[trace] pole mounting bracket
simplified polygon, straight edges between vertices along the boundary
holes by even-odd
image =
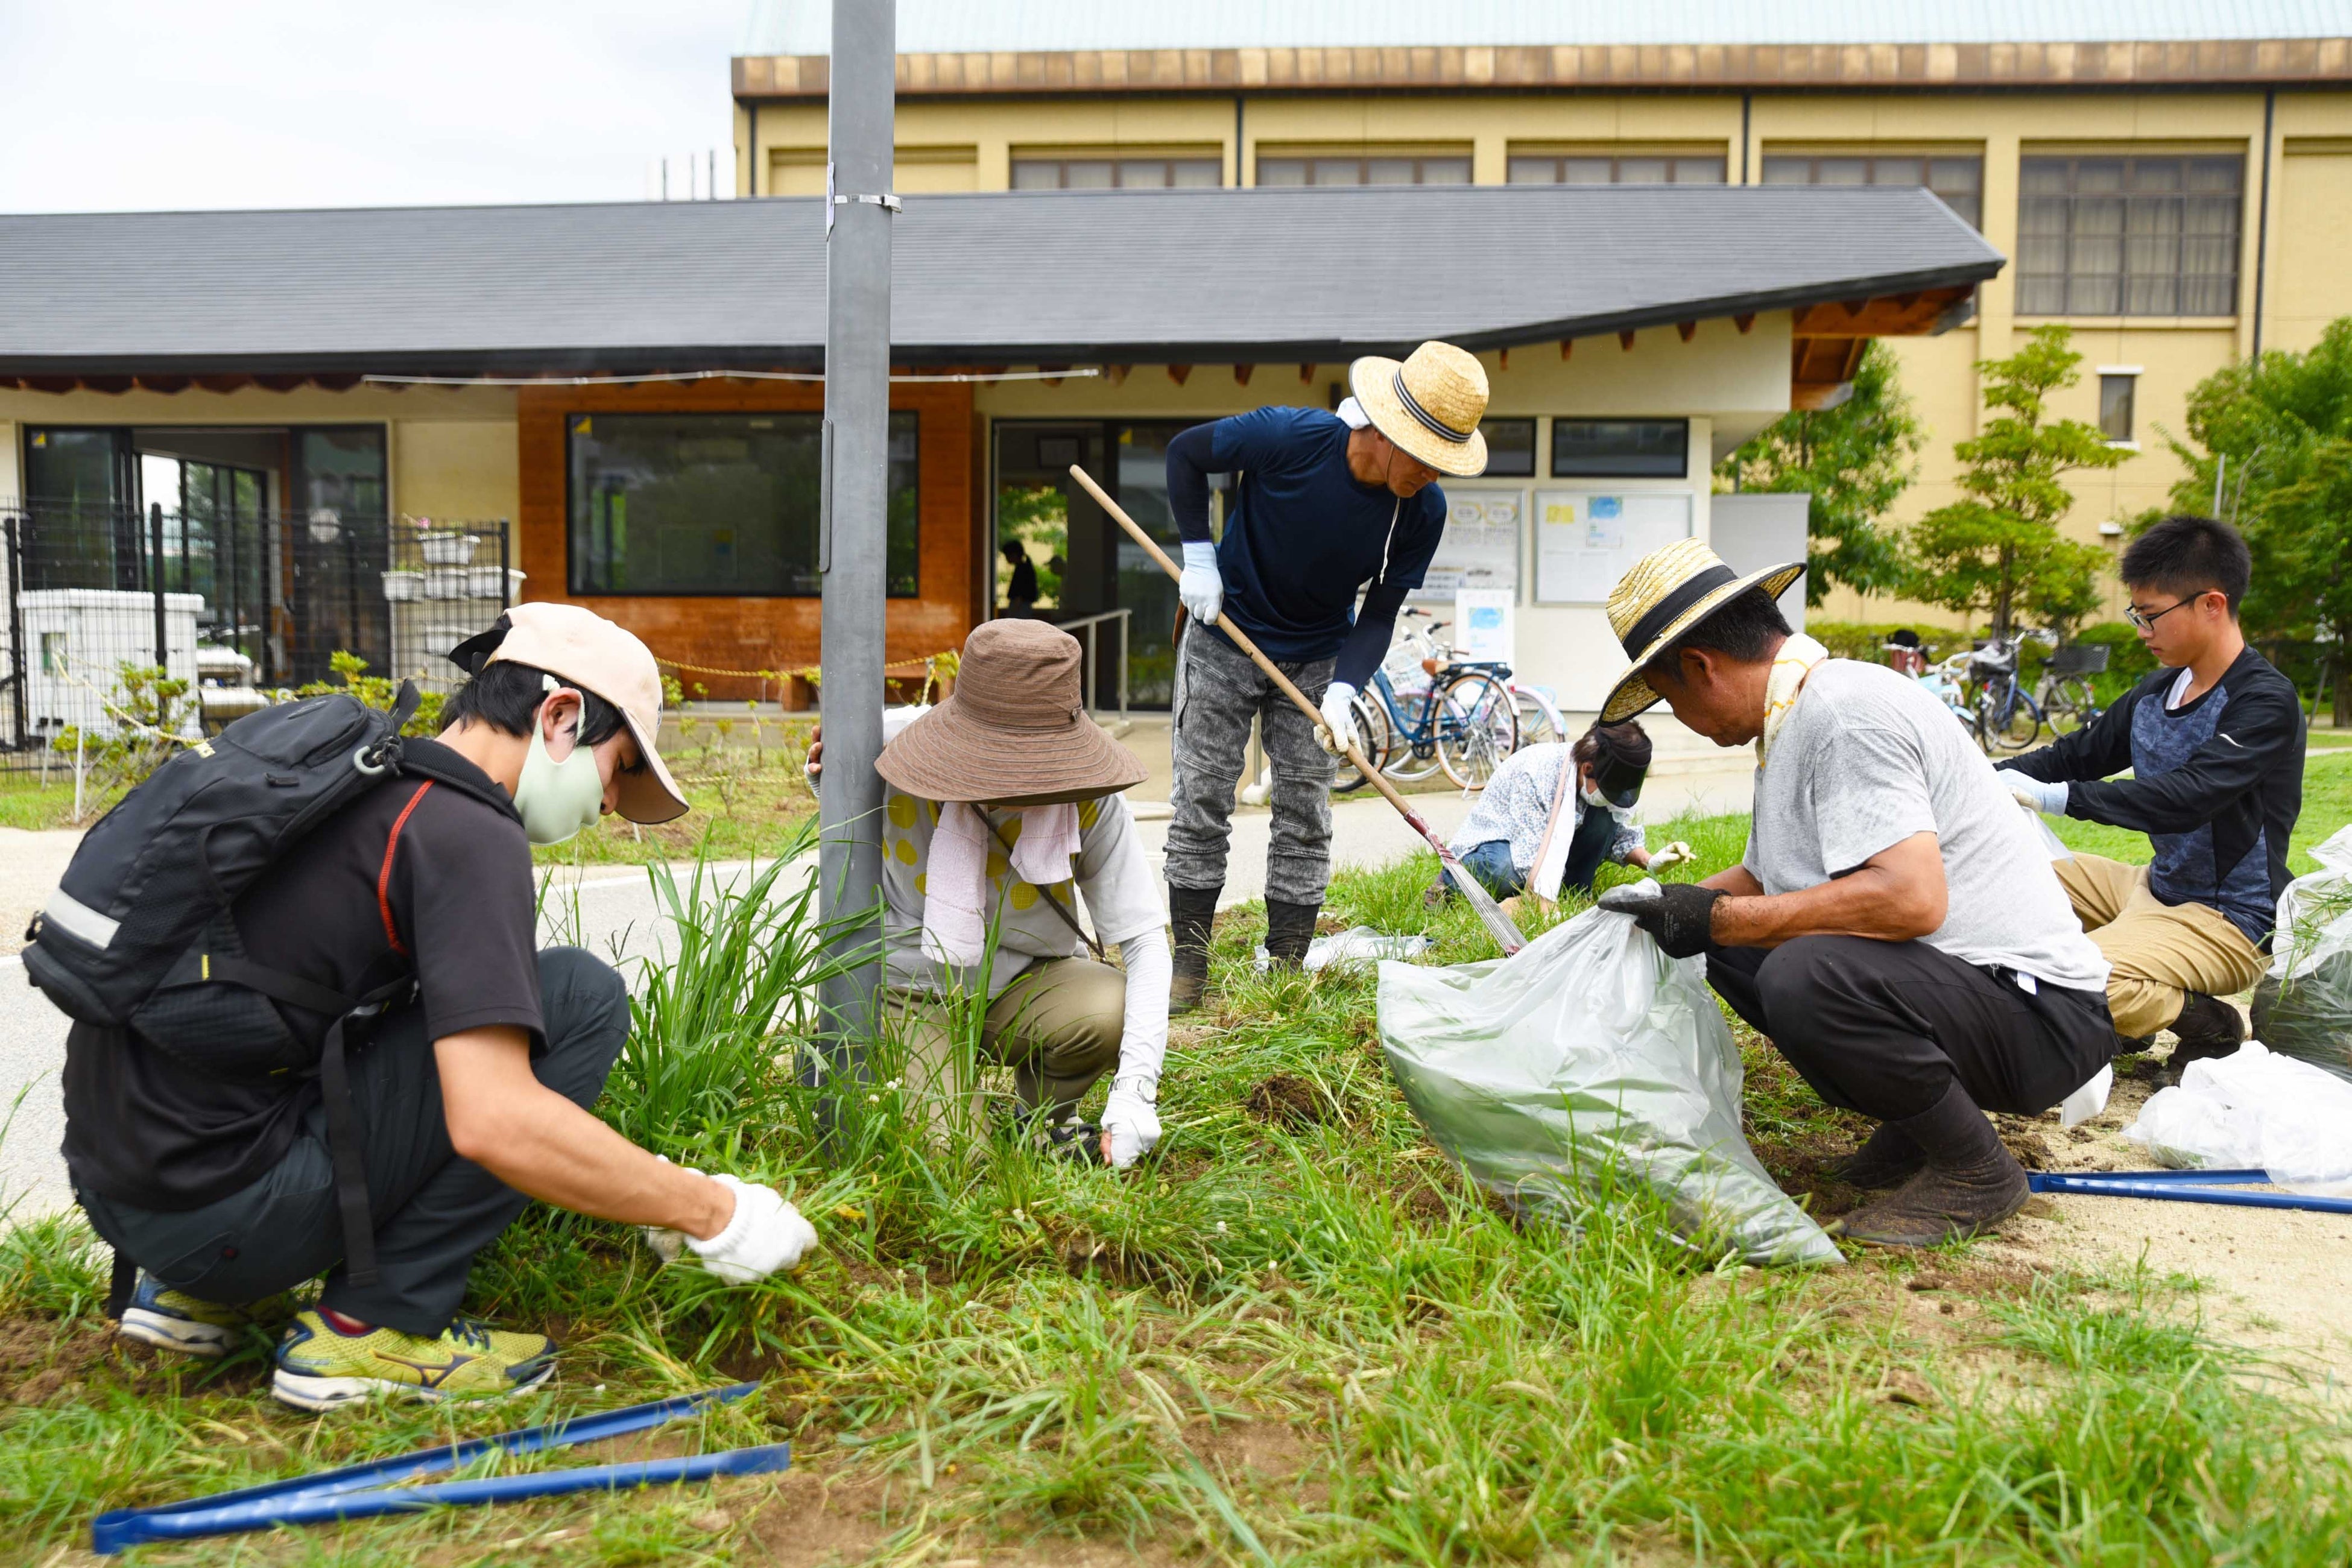
[[[854,204],[877,205],[893,213],[903,213],[903,207],[899,197],[896,194],[884,193],[869,195],[836,195],[832,198],[835,205]]]

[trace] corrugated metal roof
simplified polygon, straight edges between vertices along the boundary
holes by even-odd
[[[1443,5],[1391,0],[1190,0],[1181,5],[1106,4],[1099,0],[897,0],[898,49],[902,53],[1262,47],[1471,47],[1704,44],[1730,45],[2162,41],[2317,37],[2352,36],[2352,4],[2345,0],[1983,0],[1957,4],[1906,0],[1643,0],[1639,4],[1561,4],[1557,0],[1454,0]],[[751,0],[740,55],[822,55],[829,52],[831,0]]]
[[[1497,186],[1001,193],[908,197],[894,229],[894,358],[907,363],[1332,362],[1440,336],[1476,348],[1981,281],[2003,258],[1927,192],[1897,187]],[[332,370],[412,374],[814,364],[825,336],[822,201],[783,198],[698,204],[0,216],[0,374]]]

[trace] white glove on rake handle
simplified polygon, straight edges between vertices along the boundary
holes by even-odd
[[[709,1178],[728,1186],[735,1196],[735,1210],[726,1228],[707,1241],[665,1227],[646,1226],[646,1240],[665,1263],[676,1262],[689,1249],[700,1258],[707,1271],[730,1283],[751,1283],[778,1271],[793,1271],[819,1239],[812,1225],[772,1188],[745,1183],[725,1174]]]
[[[1350,705],[1359,689],[1351,684],[1335,679],[1328,683],[1319,704],[1321,721],[1315,736],[1324,750],[1335,756],[1344,757],[1354,738],[1355,723]]]
[[[1213,625],[1221,615],[1223,599],[1223,586],[1213,543],[1192,541],[1183,545],[1184,565],[1178,581],[1179,598],[1193,619],[1203,625]]]

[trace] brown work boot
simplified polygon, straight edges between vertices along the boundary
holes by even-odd
[[[1273,965],[1296,968],[1302,964],[1315,933],[1321,903],[1296,903],[1269,898],[1265,900],[1267,914],[1266,952]]]
[[[2183,1008],[2168,1026],[2176,1037],[2176,1045],[2164,1065],[2168,1080],[2177,1084],[2187,1067],[2195,1061],[2230,1056],[2241,1047],[2250,1034],[2244,1018],[2234,1005],[2205,994],[2186,992]]]
[[[1170,1005],[1171,1014],[1187,1013],[1199,1007],[1204,994],[1212,929],[1220,889],[1194,889],[1170,885],[1170,906],[1174,936]]]
[[[1866,1191],[1894,1187],[1920,1171],[1927,1158],[1916,1142],[1894,1122],[1881,1122],[1860,1149],[1822,1167],[1823,1174]]]
[[[1934,1107],[1919,1115],[1886,1123],[1911,1138],[1922,1151],[1924,1166],[1892,1193],[1844,1216],[1830,1227],[1834,1234],[1878,1246],[1924,1247],[1990,1231],[2022,1207],[2030,1193],[2027,1176],[1966,1090],[1955,1080]]]

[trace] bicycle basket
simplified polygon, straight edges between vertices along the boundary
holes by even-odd
[[[2098,674],[2107,669],[2112,648],[2106,644],[2071,644],[2054,650],[2047,662],[2046,668],[2051,676],[2063,677]]]

